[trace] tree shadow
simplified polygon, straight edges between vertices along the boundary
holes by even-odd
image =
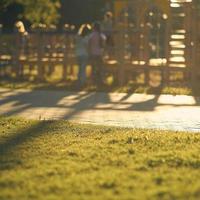
[[[36,124],[27,129],[23,130],[18,130],[11,135],[8,139],[3,142],[0,143],[0,151],[1,155],[5,155],[6,154],[17,146],[25,142],[31,138],[37,137],[41,135],[42,135],[42,131],[46,128],[46,122],[42,121],[38,121]]]
[[[157,106],[159,105],[158,100],[160,96],[161,95],[155,95],[153,98],[145,101],[132,104],[129,108],[128,106],[128,110],[141,111],[154,111]]]
[[[0,142],[0,170],[7,170],[15,167],[22,164],[23,159],[20,154],[20,150],[19,147],[25,143],[39,137],[45,133],[46,134],[47,133],[46,131],[50,125],[51,125],[57,122],[51,121],[38,121],[38,122],[25,129],[22,128],[12,132],[10,136],[5,140],[2,141],[4,142]]]
[[[48,114],[48,109],[58,109],[62,110],[63,115],[59,119],[71,119],[75,115],[84,111],[91,110],[106,110],[135,111],[139,111],[143,112],[148,111],[154,111],[157,106],[163,106],[168,105],[177,106],[194,106],[186,103],[178,104],[173,102],[167,103],[160,103],[159,101],[160,95],[151,95],[144,99],[140,98],[137,102],[137,95],[129,93],[121,95],[121,97],[116,100],[111,99],[112,95],[108,93],[86,92],[75,92],[53,91],[48,91],[37,90],[33,91],[24,91],[15,92],[0,99],[0,108],[3,108],[5,104],[12,104],[10,110],[6,111],[2,111],[3,115],[10,116],[16,115],[22,113],[27,110],[32,109],[40,109],[40,114],[44,116],[46,111]],[[195,102],[195,106],[199,106],[200,102],[199,98],[194,98]],[[106,105],[104,106],[100,106],[98,105]],[[30,115],[35,113],[30,113]]]
[[[0,106],[2,106],[6,104],[12,104],[13,108],[14,109],[11,109],[2,115],[11,116],[16,115],[21,113],[29,109],[35,108],[44,109],[52,108],[59,107],[58,102],[65,98],[69,98],[70,99],[74,94],[76,100],[81,100],[86,96],[89,94],[86,92],[78,92],[80,93],[72,92],[62,92],[50,91],[34,90],[36,91],[19,92],[12,95],[7,96],[4,98],[0,99]]]
[[[70,120],[73,116],[84,111],[91,110],[96,110],[96,106],[99,104],[106,104],[111,103],[111,101],[109,95],[106,93],[98,93],[94,92],[92,93],[87,93],[89,94],[85,98],[80,101],[79,101],[73,105],[73,108],[72,112],[69,113],[64,116],[64,119]]]

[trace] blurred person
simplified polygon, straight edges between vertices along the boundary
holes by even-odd
[[[96,22],[93,26],[93,30],[89,37],[89,44],[88,48],[89,48],[90,59],[92,67],[92,76],[93,82],[99,85],[103,84],[103,62],[102,58],[103,54],[103,49],[105,45],[106,38],[104,34],[101,32],[101,28],[100,23]]]
[[[26,30],[25,31],[25,27],[22,21],[18,21],[15,23],[15,27],[16,27],[18,32],[22,35],[27,35],[28,34]]]
[[[15,29],[16,27],[18,34],[19,32],[20,37],[19,39],[19,43],[21,47],[21,52],[23,55],[26,51],[27,40],[28,38],[28,33],[25,28],[24,23],[21,21],[17,21],[15,24]]]
[[[2,32],[3,28],[3,24],[0,24],[0,35]]]
[[[76,28],[75,25],[71,25],[70,27],[71,33],[75,33]]]
[[[89,34],[91,30],[91,26],[88,24],[83,24],[80,28],[78,32],[78,34],[76,38],[75,44],[75,50],[78,63],[79,67],[78,80],[78,86],[82,86],[85,84],[86,80],[86,67],[88,63],[88,56],[89,58],[88,50]]]
[[[68,24],[64,24],[63,29],[65,31],[68,33],[70,30],[70,25]]]
[[[105,34],[106,38],[106,46],[108,51],[108,55],[110,55],[112,50],[113,45],[114,47],[113,34],[113,16],[112,12],[108,11],[110,12],[106,12],[104,16],[104,20],[102,22],[102,32]]]

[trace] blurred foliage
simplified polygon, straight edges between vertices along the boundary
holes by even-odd
[[[4,23],[7,27],[11,28],[16,20],[24,20],[22,21],[29,25],[32,24],[38,25],[40,23],[49,25],[52,24],[57,24],[61,25],[66,24],[70,24],[79,25],[83,23],[88,23],[92,22],[96,20],[101,20],[105,12],[105,8],[107,4],[114,2],[116,1],[112,0],[0,0],[0,23]],[[163,1],[159,0],[144,0],[145,1],[151,4],[155,1],[158,5],[159,3],[162,8],[167,9],[166,7],[168,0]],[[196,7],[200,6],[200,0],[195,0]]]
[[[36,1],[28,0],[18,0],[18,2],[24,6],[24,12],[21,17],[23,17],[27,20],[32,24],[35,24],[44,23],[48,25],[57,23],[59,18],[59,14],[58,10],[60,7],[60,1],[58,0],[34,0]]]
[[[2,10],[8,6],[12,1],[13,0],[1,0],[0,3],[0,10]]]
[[[30,23],[31,24],[37,24],[44,23],[48,25],[53,24],[57,24],[60,16],[58,11],[60,7],[60,0],[37,0],[31,1],[33,0],[1,0],[0,3],[0,9],[1,13],[0,18],[2,18],[0,21],[13,23],[13,21],[19,20],[23,20]],[[16,14],[17,15],[13,15],[13,10]],[[11,19],[7,20],[8,16],[10,16],[9,18]],[[18,9],[20,7],[23,9]]]
[[[93,21],[102,19],[104,11],[106,0],[33,0],[0,0],[0,23],[3,23],[6,29],[12,29],[14,24],[18,20],[22,20],[28,26],[33,24],[37,26],[39,24],[45,24],[48,26],[51,24],[57,25],[70,24],[79,25],[83,23],[89,22],[93,22]]]

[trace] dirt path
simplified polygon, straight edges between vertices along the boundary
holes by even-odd
[[[197,131],[200,132],[200,98],[196,98],[191,96],[156,95],[137,94],[113,93],[96,93],[78,92],[80,93],[61,91],[44,91],[38,90],[34,91],[28,90],[14,90],[4,89],[0,88],[0,115],[15,116],[20,116],[32,119],[64,119],[83,123],[87,123],[105,125],[111,125],[124,127],[143,128],[153,128],[175,130]]]

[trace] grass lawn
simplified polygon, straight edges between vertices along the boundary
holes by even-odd
[[[80,199],[87,200],[91,199],[98,200],[114,199],[123,200],[135,199],[139,200],[146,199],[183,199],[187,200],[196,199],[200,199],[200,134],[177,132],[134,129],[127,129],[97,126],[73,124],[66,121],[32,121],[15,118],[8,118],[0,117],[0,200],[8,200],[39,199],[78,200]]]

